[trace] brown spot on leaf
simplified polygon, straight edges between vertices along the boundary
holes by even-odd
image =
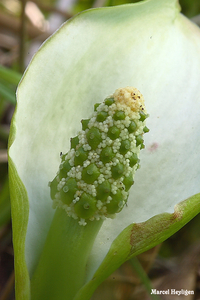
[[[152,143],[148,148],[148,151],[150,152],[154,152],[158,149],[158,145],[159,146],[157,142]]]

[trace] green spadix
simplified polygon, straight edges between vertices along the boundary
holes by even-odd
[[[138,168],[138,156],[143,142],[138,142],[138,138],[143,141],[142,137],[146,126],[145,122],[147,115],[142,94],[135,88],[128,87],[116,90],[114,94],[105,99],[102,104],[95,105],[95,109],[90,119],[82,120],[82,125],[87,122],[87,126],[82,129],[75,138],[71,138],[71,150],[66,154],[62,155],[59,170],[55,178],[50,184],[51,192],[51,196],[54,202],[54,208],[59,207],[65,210],[67,215],[78,220],[80,225],[86,225],[88,221],[103,219],[107,217],[114,217],[116,213],[122,210],[128,199],[128,191],[132,185],[135,172]],[[71,168],[66,169],[66,162]],[[133,164],[133,157],[137,158]],[[133,126],[134,123],[134,130],[130,130]],[[76,143],[72,142],[76,139]]]

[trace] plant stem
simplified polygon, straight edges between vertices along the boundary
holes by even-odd
[[[19,62],[20,72],[24,73],[24,67],[25,49],[25,44],[26,28],[26,24],[25,9],[27,0],[21,0],[21,20],[20,37],[20,49]]]
[[[144,285],[146,289],[149,294],[150,298],[153,300],[160,300],[160,297],[158,295],[152,294],[151,295],[151,291],[153,288],[151,284],[151,282],[148,276],[141,265],[137,257],[134,257],[130,259],[130,261],[134,269],[141,281]]]
[[[91,221],[85,226],[80,226],[77,220],[67,216],[65,211],[58,207],[51,225],[41,257],[35,272],[31,281],[31,290],[32,300],[47,300],[63,299],[72,300],[77,292],[82,286],[84,284],[87,260],[96,236],[103,222],[104,221]]]

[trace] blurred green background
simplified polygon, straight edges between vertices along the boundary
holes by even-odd
[[[65,21],[77,13],[86,9],[104,6],[111,6],[129,3],[139,2],[140,1],[118,0],[60,0],[56,1],[52,0],[35,0],[31,1],[21,0],[0,0],[0,300],[14,300],[14,263],[12,241],[12,229],[8,179],[7,148],[10,124],[16,103],[15,92],[23,72],[34,54],[43,41],[50,35]],[[178,289],[185,288],[195,291],[195,295],[188,295],[186,300],[195,299],[200,299],[200,217],[199,215],[173,236],[161,245],[139,256],[137,260],[133,260],[126,263],[103,283],[97,290],[92,299],[96,300],[101,299],[125,300],[132,299],[155,299],[155,297],[149,296],[146,291],[150,284],[164,290],[170,284]],[[182,13],[200,26],[200,0],[180,0],[180,4],[182,8]],[[170,300],[176,299],[171,294]],[[185,299],[183,294],[178,299]],[[160,299],[166,299],[161,296]]]

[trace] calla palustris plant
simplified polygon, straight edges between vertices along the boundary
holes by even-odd
[[[17,93],[17,107],[12,121],[9,145],[9,169],[12,210],[16,281],[16,300],[36,299],[69,299],[84,300],[89,299],[98,285],[126,260],[158,244],[178,230],[200,212],[200,166],[198,157],[200,152],[199,132],[200,114],[200,29],[180,14],[180,8],[176,0],[151,0],[143,2],[114,7],[93,9],[79,14],[67,22],[52,36],[43,45],[32,60],[19,85]],[[118,89],[131,86],[140,90],[145,100],[146,110],[138,109],[130,114],[131,109],[115,108],[118,91],[129,91],[128,97],[135,101],[132,88]],[[137,168],[133,184],[133,176]],[[139,149],[141,151],[139,164]]]

